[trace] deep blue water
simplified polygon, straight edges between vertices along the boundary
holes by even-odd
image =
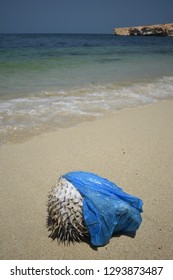
[[[103,115],[125,107],[135,106],[155,102],[161,99],[173,98],[173,37],[121,37],[112,35],[62,34],[0,34],[0,135],[4,142],[14,136],[36,133],[62,127],[68,127],[78,122]]]

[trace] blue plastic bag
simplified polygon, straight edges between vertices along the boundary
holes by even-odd
[[[62,176],[67,180],[73,184],[83,197],[83,213],[86,226],[90,234],[91,238],[91,243],[95,246],[101,246],[107,244],[109,240],[114,233],[121,232],[127,232],[125,233],[135,232],[139,227],[142,221],[141,213],[143,204],[142,200],[134,196],[130,195],[126,193],[114,183],[95,174],[87,172],[79,171],[68,173]]]

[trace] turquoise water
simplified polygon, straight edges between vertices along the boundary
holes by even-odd
[[[172,98],[173,96],[173,37],[120,37],[112,35],[38,34],[0,34],[0,131],[1,143],[48,131],[71,126],[79,122],[95,118],[126,107],[138,106],[144,104],[152,103],[158,100]]]

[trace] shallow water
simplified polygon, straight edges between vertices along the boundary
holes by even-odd
[[[1,143],[50,130],[54,130],[63,127],[68,127],[82,121],[92,119],[117,110],[122,108],[135,106],[152,103],[162,99],[168,99],[173,97],[173,37],[120,37],[112,35],[38,34],[0,34],[0,131]]]

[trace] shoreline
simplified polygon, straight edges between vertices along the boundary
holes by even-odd
[[[116,83],[104,84],[93,84],[87,87],[72,88],[71,90],[56,92],[43,92],[39,94],[18,98],[2,100],[0,107],[0,145],[7,142],[17,142],[24,138],[28,139],[33,136],[61,129],[75,126],[82,122],[93,120],[112,114],[117,111],[155,103],[161,100],[168,100],[173,98],[173,77],[165,75],[159,78],[155,78],[150,75],[150,79],[144,78],[141,80],[136,77],[136,80]]]
[[[151,106],[161,102],[166,102],[173,101],[173,97],[171,95],[171,97],[163,99],[159,99],[155,100],[150,103],[138,104],[129,106],[129,107],[125,106],[118,108],[114,111],[104,112],[97,116],[92,115],[78,119],[74,117],[75,118],[72,117],[68,119],[68,123],[65,123],[56,128],[54,126],[50,127],[46,126],[46,127],[34,130],[35,129],[31,130],[30,128],[24,130],[21,134],[17,132],[17,134],[12,131],[7,135],[5,136],[1,135],[2,140],[0,142],[0,147],[5,146],[3,145],[17,144],[24,143],[31,140],[32,138],[37,137],[38,137],[52,133],[57,133],[62,131],[65,130],[73,129],[83,124],[97,121],[101,120],[105,118],[108,118],[120,112],[126,111],[127,110],[131,110],[148,106]]]
[[[171,189],[173,178],[172,172],[173,160],[173,129],[172,125],[173,119],[173,99],[152,104],[128,109],[124,109],[92,121],[83,122],[73,127],[43,134],[22,142],[5,144],[0,148],[1,166],[1,195],[0,199],[2,211],[0,223],[1,227],[0,239],[1,243],[0,259],[169,259],[173,259],[172,240],[172,227],[171,220],[173,211]],[[52,185],[62,174],[74,170],[81,170],[93,172],[114,182],[125,191],[141,198],[144,202],[142,217],[143,221],[134,239],[124,235],[113,237],[107,245],[94,250],[88,243],[82,242],[67,247],[48,238],[49,234],[46,227],[46,220],[47,214],[46,210],[47,196]]]

